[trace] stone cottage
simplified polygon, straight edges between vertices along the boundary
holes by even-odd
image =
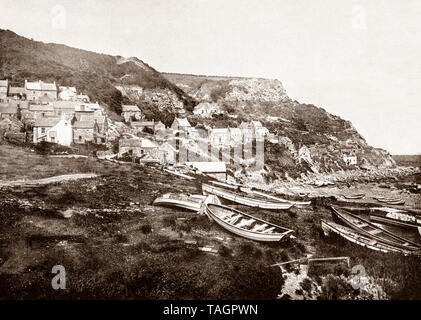
[[[77,96],[77,91],[75,87],[73,87],[59,86],[59,92],[58,96],[60,100],[69,101],[75,101]]]
[[[144,117],[141,111],[138,106],[134,105],[122,105],[122,111],[121,116],[123,117],[125,122],[129,122],[133,120],[134,121],[138,121],[144,118]]]
[[[186,136],[188,132],[191,127],[191,125],[187,119],[188,118],[175,118],[171,126],[171,129],[175,130],[184,131],[186,134]]]
[[[215,128],[210,131],[209,138],[211,144],[216,145],[226,145],[230,143],[230,132],[228,128]]]
[[[52,100],[57,100],[58,95],[57,92],[57,87],[55,82],[53,83],[46,83],[40,80],[35,82],[30,82],[26,80],[25,81],[25,86],[24,86],[26,94],[27,100],[35,101],[39,101],[42,97],[44,98],[48,98]]]
[[[70,120],[62,119],[59,122],[49,129],[47,130],[46,137],[46,141],[54,143],[56,143],[67,146],[70,146],[72,142],[73,138],[73,132]]]
[[[93,120],[89,120],[81,121],[77,120],[73,122],[73,142],[76,144],[84,144],[88,142],[95,142],[95,133],[98,133],[98,126],[97,126],[95,121]]]
[[[0,101],[6,102],[7,97],[8,95],[9,87],[9,83],[7,79],[5,80],[0,80]]]
[[[120,157],[126,154],[130,156],[139,157],[143,157],[146,155],[150,156],[151,158],[158,159],[158,146],[149,139],[141,138],[135,139],[134,137],[129,139],[120,139],[119,144],[119,153],[118,153]]]
[[[14,118],[16,118],[18,113],[18,108],[14,106],[10,106],[7,102],[6,104],[1,103],[0,106],[0,119]]]
[[[33,141],[34,143],[38,143],[42,141],[47,141],[47,134],[48,130],[55,126],[60,120],[60,118],[56,117],[37,117],[39,118],[35,118],[33,126]]]

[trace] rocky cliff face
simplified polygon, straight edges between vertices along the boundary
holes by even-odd
[[[266,142],[265,151],[265,171],[270,176],[272,172],[276,172],[277,177],[291,177],[296,178],[306,173],[327,173],[345,170],[384,168],[395,167],[395,162],[387,151],[370,147],[350,122],[313,105],[302,104],[289,98],[280,80],[275,80],[252,78],[240,78],[168,74],[163,75],[201,103],[205,101],[218,104],[225,113],[226,120],[225,125],[236,126],[242,121],[259,120],[277,137]],[[356,157],[356,164],[350,161]],[[219,124],[222,117],[218,117]],[[236,116],[233,120],[232,114]]]
[[[212,101],[216,102],[220,99],[227,101],[262,102],[277,102],[289,100],[285,90],[279,80],[264,79],[258,78],[219,77],[213,76],[206,76],[188,75],[163,73],[164,76],[198,101]]]

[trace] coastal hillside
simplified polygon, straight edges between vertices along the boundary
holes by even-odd
[[[22,86],[25,79],[29,81],[36,81],[40,79],[44,81],[55,82],[65,86],[74,86],[89,96],[93,101],[97,101],[107,104],[112,112],[121,114],[121,103],[125,101],[124,96],[121,91],[117,89],[123,86],[143,88],[144,95],[152,95],[155,91],[164,92],[173,97],[183,108],[192,109],[195,103],[193,99],[176,86],[162,76],[158,71],[139,59],[135,58],[126,59],[122,57],[96,53],[67,46],[61,44],[45,43],[28,39],[8,30],[0,30],[0,79],[10,79],[12,84]]]
[[[261,177],[284,178],[304,178],[310,174],[322,174],[351,169],[362,170],[396,166],[395,162],[387,151],[370,147],[350,122],[311,104],[303,104],[290,99],[280,80],[271,79],[191,75],[161,73],[138,58],[134,57],[128,58],[96,53],[59,44],[45,43],[24,38],[8,30],[0,30],[0,79],[8,79],[12,85],[22,86],[25,79],[29,81],[40,80],[52,82],[66,86],[74,86],[94,100],[105,105],[111,119],[119,119],[122,104],[137,104],[148,119],[160,121],[169,126],[176,117],[187,117],[193,126],[203,125],[208,128],[221,127],[237,127],[243,122],[257,120],[270,131],[265,143],[265,170],[257,176]],[[204,104],[211,105],[223,112],[206,118],[196,114],[194,110]],[[237,163],[233,170],[244,169],[244,173],[248,175],[253,166],[252,162],[246,165]]]
[[[265,147],[265,161],[267,174],[279,178],[291,177],[296,178],[301,177],[305,179],[307,174],[320,174],[352,169],[363,170],[389,167],[393,167],[397,164],[386,150],[370,147],[365,140],[350,122],[328,112],[324,109],[310,104],[303,104],[290,98],[279,80],[255,78],[223,77],[175,74],[166,73],[163,75],[200,103],[209,103],[217,106],[224,114],[201,120],[194,117],[194,121],[201,121],[211,126],[222,127],[235,127],[244,121],[259,120],[276,139],[267,139]],[[356,163],[346,160],[356,157]]]

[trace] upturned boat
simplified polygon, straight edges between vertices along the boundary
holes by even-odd
[[[212,219],[222,227],[233,233],[248,239],[259,241],[279,241],[288,235],[294,232],[293,230],[285,228],[255,217],[230,207],[216,204],[207,203],[205,204],[206,212],[211,219]]]
[[[216,196],[212,195],[207,196],[201,195],[191,195],[172,193],[167,193],[154,200],[153,205],[160,205],[173,207],[177,207],[189,210],[196,212],[200,212],[204,210],[203,205],[206,203],[212,203],[221,204],[220,200]]]

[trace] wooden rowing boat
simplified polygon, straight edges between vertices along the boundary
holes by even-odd
[[[351,212],[355,214],[365,214],[369,215],[371,221],[378,223],[400,227],[405,228],[416,228],[421,235],[421,212],[410,210],[406,210],[394,208],[386,207],[353,207],[341,206],[341,209]]]
[[[186,179],[192,180],[195,179],[195,178],[184,174],[176,171],[167,169],[163,169],[164,171],[177,176],[182,177]]]
[[[397,199],[395,200],[389,200],[385,202],[389,205],[403,205],[405,204],[405,200],[401,199]],[[383,202],[382,200],[381,202]]]
[[[358,193],[360,194],[346,195],[342,194],[340,195],[346,199],[351,199],[349,200],[356,199],[362,199],[366,196],[365,195],[364,193]]]
[[[388,253],[394,252],[395,253],[402,253],[406,255],[412,253],[401,248],[393,246],[383,243],[371,238],[364,235],[360,234],[352,229],[332,222],[328,222],[324,220],[321,220],[321,226],[323,231],[326,236],[330,235],[332,233],[336,234],[351,242],[356,244],[370,249],[381,252]]]
[[[390,205],[401,205],[405,204],[405,200],[401,199],[386,198],[381,196],[379,197],[371,197],[374,199],[380,202],[389,204]]]
[[[161,196],[154,200],[153,205],[160,205],[173,207],[177,207],[197,212],[201,211],[201,209],[205,203],[212,203],[221,204],[220,200],[214,195],[207,196],[201,195],[191,195],[171,193],[168,193]]]
[[[368,237],[384,243],[410,251],[416,251],[421,249],[421,245],[396,235],[358,216],[344,210],[339,210],[331,205],[332,215],[353,229]]]
[[[233,190],[239,190],[239,187],[243,185],[235,185],[231,184],[218,181],[210,181],[210,183],[215,185],[218,186],[219,186]]]
[[[216,204],[212,204],[205,204],[206,212],[214,221],[227,230],[238,235],[252,240],[261,241],[279,241],[286,236],[294,232],[293,230],[285,228],[247,214],[235,209],[225,206]]]
[[[370,220],[378,222],[385,224],[392,225],[409,228],[421,228],[421,214],[417,214],[409,211],[392,208],[382,207],[377,208],[370,208],[369,211]]]
[[[297,201],[284,199],[261,192],[260,191],[252,190],[252,193],[263,197],[283,203],[289,203],[295,206],[296,207],[303,207],[307,206],[311,204],[311,201]]]
[[[260,199],[253,198],[238,194],[229,190],[226,190],[206,184],[202,184],[202,190],[203,194],[213,194],[224,199],[240,204],[252,207],[256,207],[264,209],[275,210],[284,210],[289,209],[294,205],[289,203],[271,202]]]

